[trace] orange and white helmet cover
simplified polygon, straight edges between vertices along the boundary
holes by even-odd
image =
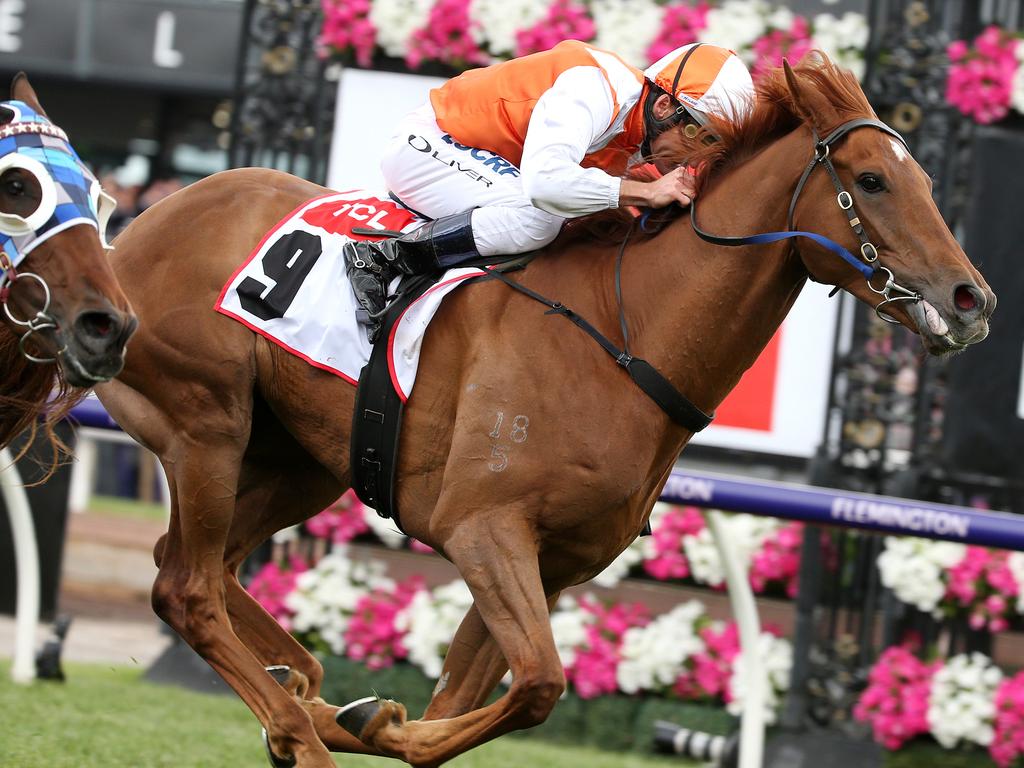
[[[693,43],[679,48],[666,55],[645,70],[645,77],[659,87],[676,98],[701,124],[706,121],[705,114],[712,114],[732,120],[737,119],[754,104],[755,91],[751,76],[742,60],[731,50],[710,44]]]

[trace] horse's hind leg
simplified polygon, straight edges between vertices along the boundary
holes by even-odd
[[[274,753],[286,757],[292,754],[301,768],[334,768],[334,763],[318,737],[306,712],[266,671],[263,664],[243,644],[233,630],[228,615],[224,574],[227,539],[235,509],[240,466],[248,437],[248,430],[240,434],[237,414],[232,418],[225,412],[224,424],[208,411],[192,423],[204,425],[203,434],[180,434],[178,442],[163,456],[168,475],[175,488],[171,524],[161,549],[159,573],[153,588],[153,609],[232,687],[271,734]]]
[[[510,731],[543,723],[565,688],[565,679],[551,632],[547,601],[540,576],[535,535],[526,523],[523,509],[505,506],[459,524],[444,544],[446,554],[456,564],[473,593],[477,610],[514,674],[510,690],[493,704],[449,719],[405,721],[405,708],[392,701],[371,702],[342,716],[343,724],[359,729],[360,738],[383,753],[401,758],[415,766],[436,766],[473,747]]]

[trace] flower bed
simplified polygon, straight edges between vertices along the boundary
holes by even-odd
[[[390,546],[431,550],[403,536],[348,495],[337,504],[305,524],[331,552],[312,566],[294,555],[268,564],[252,579],[249,587],[268,611],[318,653],[359,663],[370,673],[415,675],[429,696],[429,684],[440,675],[445,652],[472,598],[462,581],[427,589],[418,577],[395,582],[371,556],[352,559],[345,543],[375,535]],[[552,629],[570,689],[546,733],[566,733],[565,739],[579,741],[583,722],[594,712],[613,710],[617,718],[636,718],[645,701],[700,704],[714,711],[739,714],[743,693],[736,624],[711,620],[701,602],[694,599],[654,618],[642,604],[608,603],[586,596],[561,600],[552,615]],[[981,655],[925,662],[906,648],[891,648],[881,656],[857,705],[856,717],[869,725],[876,740],[890,751],[885,765],[934,765],[933,749],[941,749],[952,765],[994,760],[1001,766],[1012,765],[1024,749],[1024,675],[1008,678]],[[976,628],[999,633],[1024,609],[1024,555],[911,538],[887,538],[878,564],[882,581],[900,599],[939,618],[960,613]],[[651,516],[655,535],[637,540],[596,581],[610,585],[631,573],[662,580],[721,587],[723,576],[715,548],[698,509],[658,504]],[[795,595],[803,528],[798,524],[734,514],[728,518],[728,536],[747,566],[754,589]],[[760,639],[771,682],[767,716],[773,718],[787,684],[792,652],[787,642],[767,633]],[[616,748],[632,748],[636,737],[616,731]]]
[[[580,39],[616,52],[633,65],[643,68],[677,46],[692,42],[712,42],[735,50],[751,67],[755,77],[770,67],[778,66],[785,55],[795,61],[812,48],[820,48],[840,64],[863,74],[863,52],[869,32],[863,14],[799,16],[780,3],[761,0],[327,0],[323,0],[324,22],[320,43],[323,55],[340,57],[364,67],[372,66],[375,54],[400,59],[413,71],[427,64],[440,64],[456,71],[548,49],[564,39]]]
[[[428,590],[417,576],[399,583],[387,578],[381,561],[353,559],[345,546],[339,546],[310,568],[293,560],[285,566],[272,562],[264,566],[252,581],[251,593],[310,649],[363,662],[371,671],[410,664],[430,681],[441,675],[443,659],[472,598],[464,582],[457,581]],[[735,624],[712,621],[701,602],[693,600],[653,619],[645,607],[638,604],[605,604],[587,595],[579,600],[564,596],[551,615],[552,629],[570,688],[579,699],[588,700],[612,694],[655,695],[671,699],[725,704],[729,712],[737,715],[742,707],[745,680],[742,663],[738,663],[739,641]],[[788,641],[766,631],[759,642],[769,684],[766,717],[772,722],[789,680],[792,652]],[[281,584],[292,584],[292,590],[282,595]]]
[[[856,718],[870,726],[875,740],[888,750],[897,750],[920,736],[931,736],[944,749],[981,747],[987,749],[992,760],[1001,768],[1018,764],[1024,757],[1024,671],[1009,678],[987,657],[980,653],[962,654],[944,660],[922,661],[907,647],[892,647],[883,653],[870,672],[868,686],[861,696],[854,712]]]

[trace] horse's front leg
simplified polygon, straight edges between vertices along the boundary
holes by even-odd
[[[298,768],[335,768],[329,753],[318,737],[308,714],[266,671],[263,664],[242,643],[231,627],[226,602],[225,569],[225,547],[235,507],[239,468],[247,435],[212,444],[195,435],[185,438],[164,457],[174,489],[171,524],[158,554],[159,572],[153,588],[153,609],[234,689],[269,732],[271,749],[282,758],[294,757]],[[237,427],[225,424],[222,429],[211,429],[206,434],[230,436],[237,432]]]
[[[423,716],[424,720],[452,718],[483,706],[509,668],[498,644],[491,634],[474,603],[469,610],[460,625],[446,655],[442,672],[429,704]],[[560,592],[546,598],[549,612],[557,602]]]
[[[396,702],[373,700],[343,711],[338,722],[358,733],[362,740],[385,754],[399,757],[412,765],[424,767],[437,766],[471,748],[510,731],[534,726],[545,720],[565,688],[565,679],[551,632],[548,607],[539,571],[536,538],[526,521],[526,511],[517,505],[488,510],[460,523],[444,544],[445,553],[459,569],[473,594],[479,615],[513,673],[513,682],[508,692],[493,704],[447,719],[406,721],[405,708]],[[485,660],[478,682],[488,684],[498,670],[494,656]],[[466,689],[475,698],[480,694]]]

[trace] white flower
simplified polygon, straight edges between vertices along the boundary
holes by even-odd
[[[1010,102],[1013,109],[1019,112],[1024,112],[1024,66],[1018,66],[1012,82],[1012,88]],[[1024,54],[1024,45],[1018,44],[1017,48],[1018,54],[1018,58]]]
[[[665,8],[652,0],[591,0],[590,9],[596,27],[595,46],[617,53],[628,63],[644,69],[649,63],[646,52],[661,28]]]
[[[932,678],[927,717],[931,733],[942,746],[948,749],[955,747],[960,740],[973,742],[981,746],[989,746],[994,736],[993,723],[996,712],[994,700],[996,691],[1002,679],[1002,673],[987,656],[979,653],[954,655]]]
[[[853,12],[848,12],[839,17],[829,14],[821,14],[814,17],[812,24],[812,36],[814,47],[821,49],[838,65],[850,69],[858,79],[862,79],[865,73],[864,52],[868,42],[870,31],[866,16]]]
[[[749,64],[753,63],[751,48],[753,43],[767,32],[769,15],[773,9],[764,0],[726,0],[720,7],[711,9],[707,15],[706,26],[699,36],[701,42],[712,43],[735,51]]]
[[[1020,552],[1013,552],[1008,557],[1007,564],[1019,588],[1017,597],[1016,608],[1018,613],[1024,614],[1024,553]],[[1019,45],[1017,49],[1024,49],[1024,45]],[[1018,76],[1020,75],[1020,71],[1018,71]]]
[[[644,539],[649,537],[638,537],[614,560],[599,574],[593,578],[593,582],[599,586],[609,588],[616,586],[628,573],[633,566],[641,562],[644,558],[645,546]]]
[[[777,519],[743,514],[736,514],[725,517],[726,539],[743,569],[747,572],[755,554],[762,546],[765,540],[781,526]],[[725,582],[725,571],[710,528],[704,528],[696,536],[688,535],[683,537],[683,546],[693,577],[697,582],[711,586],[719,586]]]
[[[566,595],[561,598],[551,616],[551,626],[556,646],[563,668],[570,667],[575,660],[576,649],[584,645],[587,640],[586,627],[595,620],[593,614],[583,610],[572,596]]]
[[[494,57],[512,56],[516,49],[516,31],[533,27],[547,16],[553,0],[472,0],[469,7],[469,15],[471,22],[471,32],[475,41]]]
[[[695,624],[706,612],[700,601],[692,600],[659,617],[645,627],[630,628],[625,632],[620,653],[621,659],[616,671],[618,687],[626,693],[655,690],[671,686],[682,672],[688,659],[704,650],[705,644],[696,633]]]
[[[796,17],[794,13],[789,9],[780,5],[767,16],[767,25],[772,29],[786,31],[790,30]]]
[[[926,612],[935,612],[946,591],[946,571],[961,560],[967,554],[965,545],[949,542],[935,542],[913,537],[886,537],[884,549],[877,562],[883,585],[892,590],[897,598]]]
[[[409,660],[421,668],[428,677],[437,678],[441,674],[444,657],[457,629],[473,602],[470,591],[463,581],[458,580],[429,591],[421,591],[415,595],[407,608],[396,617],[395,628],[406,632],[403,642],[409,653]]]
[[[774,723],[784,694],[788,689],[793,658],[792,647],[788,641],[765,632],[758,637],[757,654],[762,665],[765,687],[765,722],[770,725]],[[744,654],[740,653],[734,664],[730,684],[733,699],[727,706],[728,713],[738,716],[742,714],[745,698],[748,694],[748,663]]]
[[[371,4],[369,19],[377,31],[377,43],[390,56],[403,57],[408,50],[409,41],[413,33],[427,24],[434,0],[374,0]]]
[[[408,537],[399,531],[393,520],[381,517],[370,506],[364,506],[364,519],[374,534],[389,548],[396,549],[402,546]]]
[[[344,632],[359,600],[374,589],[394,587],[393,581],[384,577],[384,564],[379,561],[362,561],[350,559],[347,547],[340,546],[321,559],[313,568],[298,575],[295,589],[285,597],[285,603],[294,614],[292,624],[294,631],[301,633],[315,633],[338,655],[345,651]]]

